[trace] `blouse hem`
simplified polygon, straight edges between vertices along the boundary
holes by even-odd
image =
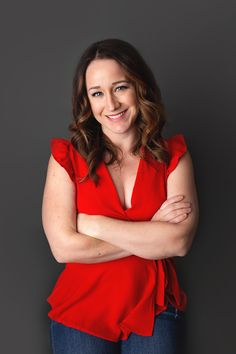
[[[55,321],[61,324],[71,328],[79,330],[83,332],[100,338],[111,341],[116,342],[120,341],[119,340],[119,338],[112,337],[112,339],[102,335],[86,329],[84,329],[80,326],[77,325],[70,321],[71,322],[67,322],[67,321],[63,319],[64,320],[59,320],[54,317],[55,316],[48,315],[48,317],[54,321]]]

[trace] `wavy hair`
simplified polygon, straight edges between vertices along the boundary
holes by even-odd
[[[71,142],[74,147],[86,161],[88,166],[88,174],[82,178],[81,182],[90,177],[97,185],[99,178],[96,172],[96,169],[104,157],[105,152],[108,152],[110,158],[106,165],[112,164],[115,160],[118,164],[122,161],[118,159],[118,148],[103,132],[100,124],[94,117],[92,112],[87,94],[85,76],[88,65],[94,60],[99,59],[114,59],[120,64],[125,74],[135,87],[139,108],[139,112],[134,124],[137,135],[137,139],[132,150],[133,154],[145,158],[140,148],[144,145],[151,154],[154,159],[169,164],[170,157],[161,133],[166,121],[166,114],[159,87],[152,72],[136,48],[129,43],[120,39],[110,38],[93,43],[86,49],[80,58],[76,68],[73,80],[72,107],[73,119],[68,128],[71,133]]]

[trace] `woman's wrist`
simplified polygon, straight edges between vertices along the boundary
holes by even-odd
[[[93,215],[82,213],[78,213],[77,218],[77,232],[95,238],[97,235],[98,223],[99,215]]]
[[[91,225],[91,231],[92,235],[91,235],[92,237],[97,238],[99,236],[101,227],[101,224],[103,220],[104,216],[100,215],[94,215],[92,216]]]

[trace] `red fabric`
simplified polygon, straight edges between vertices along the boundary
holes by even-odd
[[[51,307],[48,317],[65,325],[114,342],[127,339],[131,332],[145,336],[152,336],[155,316],[166,309],[169,302],[178,309],[184,311],[187,304],[187,297],[184,291],[180,288],[173,259],[151,260],[132,255],[128,257],[107,262],[93,264],[77,263],[67,263],[47,300]],[[186,143],[182,134],[177,134],[166,140],[171,156],[169,167],[153,159],[147,149],[143,148],[145,153],[145,160],[141,158],[132,195],[132,207],[124,210],[120,202],[119,197],[106,165],[102,161],[97,170],[100,180],[98,187],[89,179],[79,185],[78,178],[84,176],[88,170],[86,162],[69,141],[63,138],[52,138],[51,143],[51,150],[54,157],[66,170],[76,186],[76,195],[77,211],[88,214],[103,215],[124,220],[150,220],[166,199],[166,178],[176,167],[180,158],[187,149]]]

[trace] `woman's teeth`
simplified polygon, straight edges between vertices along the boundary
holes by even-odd
[[[117,119],[121,117],[125,114],[126,110],[124,111],[119,114],[111,116],[107,116],[111,119]]]

